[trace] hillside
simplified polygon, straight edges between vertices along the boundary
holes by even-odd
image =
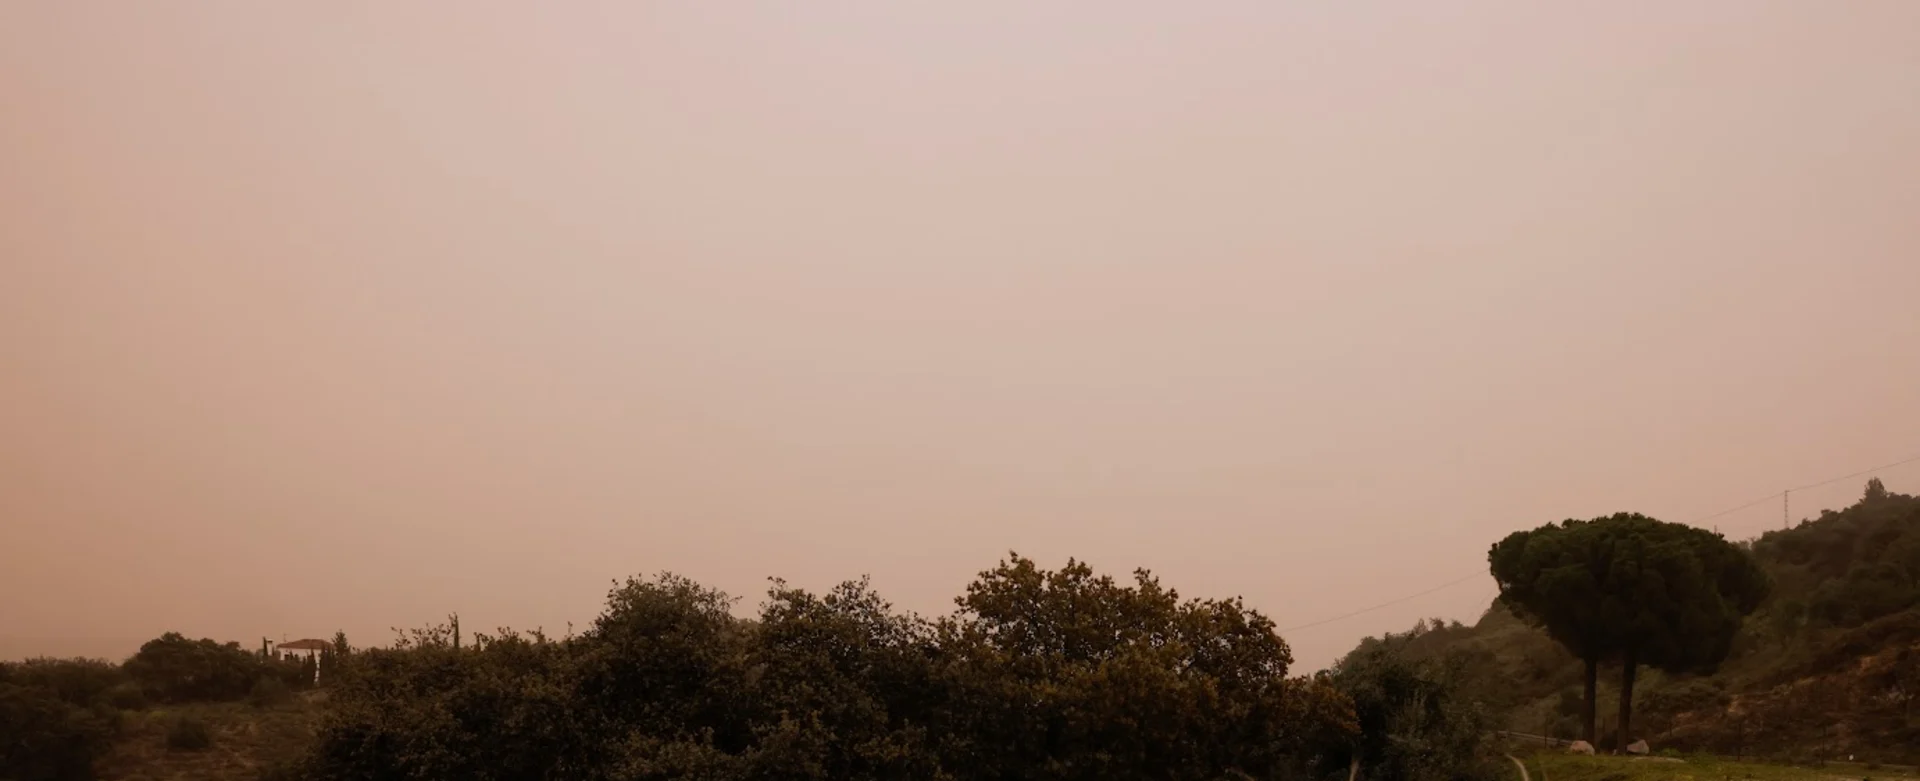
[[[340,634],[308,662],[167,632],[121,664],[79,659],[0,663],[0,779],[453,778],[967,778],[1056,777],[1045,769],[1073,764],[1084,778],[1342,777],[1356,757],[1379,779],[1508,778],[1509,764],[1483,740],[1498,728],[1572,738],[1579,727],[1581,665],[1548,637],[1495,604],[1472,625],[1427,620],[1407,632],[1364,641],[1326,676],[1292,677],[1271,620],[1235,600],[1183,598],[1143,570],[1129,584],[1074,561],[1055,571],[1013,555],[969,584],[958,614],[930,622],[896,612],[862,579],[820,596],[776,581],[753,621],[732,615],[732,597],[675,575],[630,579],[610,591],[605,611],[587,631],[560,638],[508,630],[464,636],[457,623],[411,631],[389,648],[355,648]],[[1635,732],[1660,750],[1794,761],[1854,758],[1861,772],[1920,762],[1920,728],[1912,709],[1920,688],[1920,498],[1887,492],[1875,481],[1856,505],[1743,544],[1775,584],[1713,675],[1673,676],[1642,668]],[[1529,758],[1551,778],[1805,778],[1805,774],[1761,773],[1724,757],[1692,757],[1684,768],[1541,755]],[[1617,670],[1602,670],[1600,714],[1613,714]]]
[[[1789,759],[1853,756],[1877,761],[1910,763],[1920,759],[1920,723],[1912,703],[1920,693],[1920,498],[1887,492],[1876,479],[1856,504],[1745,543],[1775,583],[1772,595],[1745,624],[1727,661],[1711,676],[1672,676],[1645,669],[1636,692],[1636,732],[1657,747]],[[1426,620],[1407,632],[1362,641],[1359,651],[1389,644],[1412,658],[1450,660],[1490,709],[1514,731],[1572,737],[1577,730],[1581,665],[1542,632],[1523,623],[1496,602],[1472,625]],[[1599,713],[1612,714],[1617,692],[1606,683],[1618,675],[1603,668]],[[1610,742],[1611,723],[1602,715],[1602,744]]]
[[[112,748],[98,764],[99,781],[256,781],[303,755],[311,743],[325,693],[307,691],[284,702],[264,705],[241,702],[199,703],[126,714]],[[211,742],[205,750],[177,750],[168,746],[169,727],[180,718],[194,719],[207,725]]]

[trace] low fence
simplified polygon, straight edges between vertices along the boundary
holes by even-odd
[[[1550,748],[1570,746],[1573,741],[1542,735],[1538,735],[1509,731],[1494,731],[1494,736],[1514,741],[1518,743],[1537,745]]]

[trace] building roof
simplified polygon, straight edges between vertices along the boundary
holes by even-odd
[[[317,639],[302,639],[278,644],[275,649],[286,650],[326,650],[331,648],[332,644],[328,641]]]

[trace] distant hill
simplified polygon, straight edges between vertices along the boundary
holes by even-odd
[[[1674,676],[1644,669],[1636,691],[1635,732],[1656,747],[1792,759],[1854,756],[1883,762],[1920,763],[1920,606],[1920,498],[1889,492],[1875,479],[1857,504],[1744,543],[1774,580],[1774,594],[1745,625],[1727,662],[1712,676]],[[1385,644],[1412,658],[1445,658],[1456,664],[1473,691],[1515,731],[1571,737],[1578,731],[1581,665],[1549,638],[1494,603],[1474,625],[1425,620],[1407,632],[1365,639],[1356,652]],[[1606,683],[1618,675],[1603,668],[1599,713],[1612,714],[1617,691]],[[1611,725],[1602,717],[1602,744],[1609,743]]]

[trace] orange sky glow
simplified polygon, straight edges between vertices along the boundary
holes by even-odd
[[[940,615],[973,576],[1013,549],[1053,566],[1075,555],[1115,575],[1146,566],[1187,595],[1241,596],[1288,628],[1463,580],[1379,611],[1288,633],[1302,671],[1327,665],[1357,640],[1433,615],[1472,621],[1493,596],[1484,552],[1511,529],[1626,510],[1687,522],[1781,489],[1920,454],[1920,3],[1907,1],[1639,3],[776,3],[27,2],[0,4],[0,655],[125,655],[164,630],[245,642],[346,632],[364,645],[459,611],[466,627],[586,625],[614,578],[669,569],[757,602],[770,575],[816,590],[866,573],[899,608]],[[1765,502],[1708,523],[1739,539],[1780,524],[1779,504]],[[1796,494],[1795,517],[1850,503],[1864,477]],[[1891,490],[1920,493],[1920,463],[1881,474]]]

